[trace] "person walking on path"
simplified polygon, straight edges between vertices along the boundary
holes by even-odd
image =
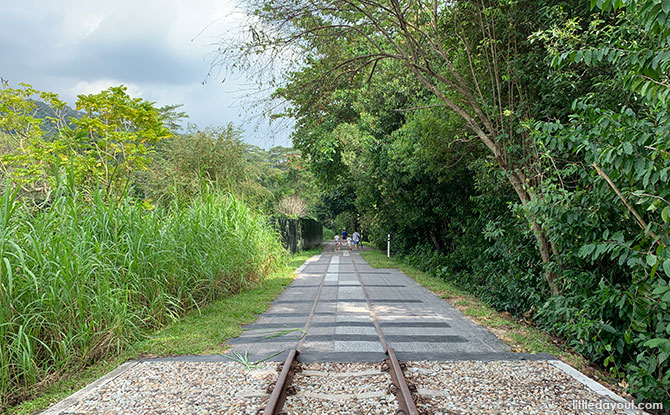
[[[359,249],[360,235],[357,230],[353,234],[353,243],[356,250],[358,250]]]
[[[342,233],[342,242],[345,242],[347,239],[348,234],[346,230],[343,230]]]
[[[352,243],[353,241],[351,236],[348,236],[347,239],[347,245],[349,250],[351,251],[352,249]]]
[[[335,238],[335,243],[336,251],[339,251],[340,240],[340,236],[341,235],[337,234],[333,237]]]

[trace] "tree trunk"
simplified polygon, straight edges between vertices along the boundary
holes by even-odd
[[[545,269],[545,278],[550,288],[553,296],[559,294],[559,291],[556,282],[557,275],[550,270],[550,263],[552,260],[552,253],[557,254],[555,246],[549,242],[545,232],[535,216],[528,212],[528,218],[533,230]],[[525,189],[522,178],[509,169],[509,167],[504,163],[500,166],[505,172],[505,173],[524,206],[533,199],[533,195]],[[501,164],[499,160],[499,165]]]
[[[442,244],[441,244],[439,239],[432,228],[430,229],[429,230],[429,236],[433,246],[438,252],[444,252],[442,248]]]

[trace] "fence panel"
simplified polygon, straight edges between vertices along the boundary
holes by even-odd
[[[323,228],[321,224],[315,220],[306,218],[293,219],[291,218],[274,218],[270,221],[279,231],[282,237],[283,244],[289,251],[294,252],[313,248],[321,244],[323,240]]]

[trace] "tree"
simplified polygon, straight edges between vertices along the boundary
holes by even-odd
[[[103,186],[108,197],[114,192],[124,192],[130,181],[132,172],[136,170],[145,170],[150,162],[149,153],[150,148],[160,141],[171,136],[170,132],[164,125],[163,113],[151,102],[138,98],[131,98],[126,92],[126,86],[110,88],[97,94],[79,95],[75,109],[86,112],[83,117],[73,121],[76,127],[72,133],[72,144],[77,149],[76,154],[78,170],[85,177],[91,177]]]
[[[57,139],[50,141],[43,140],[44,133],[42,129],[45,120],[37,116],[38,112],[45,107],[51,111],[46,116],[46,122],[53,125],[57,129],[66,128],[67,124],[63,117],[65,105],[55,94],[38,91],[28,84],[22,83],[17,89],[4,85],[0,91],[0,131],[6,138],[6,144],[5,149],[0,157],[0,169],[4,178],[8,178],[26,194],[38,199],[47,199],[53,184],[49,177],[49,173],[57,162],[54,154],[59,153],[64,147],[62,140]],[[41,102],[42,106],[37,105]]]
[[[299,1],[275,0],[269,2],[249,4],[258,22],[251,27],[252,38],[246,43],[223,49],[225,54],[233,55],[235,65],[272,53],[290,52],[291,56],[302,53],[300,62],[304,67],[291,73],[286,79],[309,97],[302,101],[316,103],[315,108],[306,104],[291,114],[300,120],[307,111],[320,111],[318,97],[346,82],[367,83],[388,61],[398,63],[436,99],[428,105],[448,109],[458,115],[470,131],[488,151],[524,206],[538,197],[536,189],[539,184],[534,170],[537,160],[537,153],[529,134],[520,127],[520,120],[527,118],[533,92],[524,84],[520,66],[535,48],[527,40],[545,10],[541,3],[531,1],[511,2],[492,1],[441,3],[437,1],[363,0]],[[546,280],[554,293],[558,292],[555,273],[550,263],[558,251],[537,217],[526,211],[544,263]],[[337,150],[320,136],[320,141],[311,144],[321,147],[321,151],[336,154]],[[569,3],[568,7],[579,8],[579,4]]]
[[[23,84],[17,89],[6,87],[2,89],[0,97],[0,130],[13,139],[13,147],[0,159],[3,173],[26,192],[36,194],[36,199],[47,200],[62,171],[69,171],[78,185],[90,190],[96,187],[103,188],[107,197],[124,193],[128,186],[133,172],[146,169],[150,161],[150,151],[155,144],[171,135],[163,123],[163,114],[151,102],[138,98],[130,98],[124,86],[114,87],[96,94],[78,96],[76,108],[85,112],[80,118],[64,119],[65,105],[55,94],[37,91],[29,85]],[[36,117],[36,109],[44,110],[45,105],[54,113],[46,119],[54,125],[55,133],[47,135],[41,128],[45,120]],[[37,100],[44,102],[37,106]]]

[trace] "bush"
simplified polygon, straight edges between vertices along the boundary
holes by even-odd
[[[43,380],[47,375],[56,374],[91,363],[106,355],[117,353],[146,329],[160,326],[191,309],[254,285],[267,273],[279,265],[283,257],[278,235],[266,224],[266,220],[252,212],[233,196],[226,194],[206,194],[194,198],[188,204],[176,201],[167,207],[150,211],[129,199],[104,203],[100,192],[88,202],[75,192],[59,194],[50,207],[34,212],[17,202],[7,190],[0,200],[0,255],[2,259],[0,274],[0,404],[5,405],[20,397],[18,392]]]
[[[333,230],[324,227],[323,230],[323,240],[326,241],[333,241],[334,239],[335,234]]]

